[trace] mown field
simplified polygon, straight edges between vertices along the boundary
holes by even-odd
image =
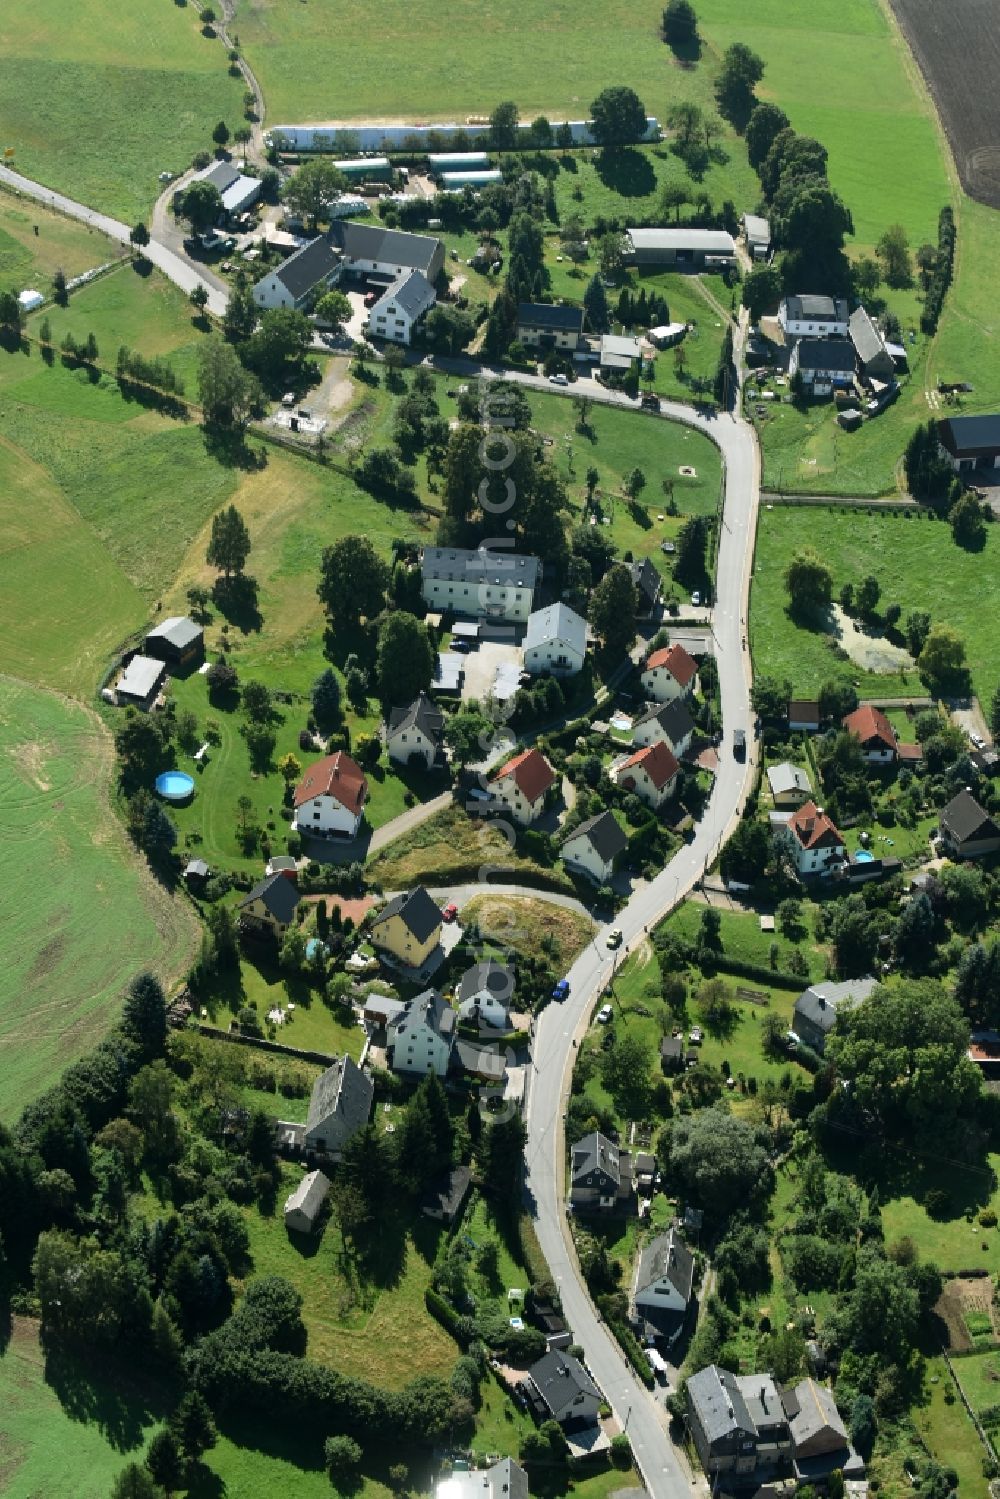
[[[183,172],[197,150],[211,149],[211,130],[221,117],[234,129],[242,119],[243,80],[228,76],[226,55],[220,41],[202,36],[197,8],[139,0],[128,6],[110,6],[103,0],[40,0],[31,6],[5,6],[0,14],[0,142],[15,153],[11,164],[21,172],[91,206],[98,207],[130,223],[145,216],[163,186],[156,180],[160,171]]]
[[[812,545],[832,570],[835,598],[843,584],[874,573],[882,587],[881,608],[894,601],[901,605],[904,619],[909,610],[927,609],[933,621],[952,625],[964,640],[975,691],[988,704],[1000,676],[1000,641],[993,623],[1000,596],[997,550],[1000,541],[992,528],[983,553],[970,553],[957,546],[946,523],[893,512],[780,506],[761,510],[751,598],[751,643],[758,672],[790,680],[797,695],[816,693],[823,681],[841,676],[860,683],[859,692],[907,696],[919,690],[914,677],[868,675],[834,655],[828,634],[797,625],[788,615],[783,572],[796,549]]]
[[[99,232],[0,188],[0,287],[20,291],[32,286],[48,295],[53,274],[60,267],[69,278],[125,254],[123,249]]]
[[[169,976],[181,970],[196,948],[195,922],[187,909],[167,896],[138,863],[107,800],[112,758],[109,739],[90,711],[59,696],[3,677],[0,681],[0,835],[8,861],[4,892],[5,923],[0,970],[0,1119],[9,1123],[30,1099],[55,1081],[64,1068],[98,1041],[115,1019],[124,984],[143,966]]]

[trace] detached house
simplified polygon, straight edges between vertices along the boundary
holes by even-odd
[[[297,887],[280,872],[266,877],[255,885],[238,906],[240,925],[259,935],[270,936],[280,940],[291,925],[299,899]]]
[[[788,368],[790,377],[800,376],[805,390],[814,397],[827,397],[836,389],[850,390],[854,383],[855,359],[854,345],[846,338],[827,338],[823,339],[805,338],[796,343],[792,350]]]
[[[941,838],[949,853],[958,858],[976,858],[1000,851],[1000,826],[980,805],[968,790],[962,790],[940,811],[939,820]]]
[[[387,1030],[386,1060],[390,1069],[396,1072],[427,1074],[432,1072],[441,1078],[447,1074],[455,1038],[457,1014],[436,990],[429,989],[410,1001],[405,1010],[390,1023]]]
[[[472,965],[462,976],[456,990],[459,1021],[477,1025],[480,1030],[506,1030],[509,1025],[509,1008],[514,992],[514,968],[490,959]]]
[[[629,757],[616,771],[617,782],[625,790],[632,791],[651,808],[657,811],[672,794],[680,769],[679,763],[668,745],[661,741],[640,750]]]
[[[567,836],[562,846],[562,858],[568,868],[586,874],[599,885],[607,884],[612,877],[615,861],[627,847],[627,837],[611,811],[604,811],[582,823]]]
[[[822,874],[844,860],[845,844],[842,836],[830,817],[810,799],[793,813],[787,821],[779,820],[775,826],[775,832],[786,837],[791,847],[797,871],[802,878]]]
[[[655,1237],[645,1245],[639,1258],[632,1294],[631,1318],[641,1340],[648,1343],[663,1341],[670,1344],[676,1341],[684,1327],[692,1296],[694,1272],[694,1255],[682,1240],[675,1224],[670,1230]]]
[[[522,303],[518,305],[516,339],[524,348],[549,350],[558,349],[574,352],[582,339],[584,315],[583,309],[565,305]]]
[[[867,999],[877,984],[873,977],[840,982],[823,982],[812,985],[801,994],[795,1002],[793,1014],[793,1028],[801,1041],[819,1053],[823,1052],[827,1038],[834,1027],[838,1012],[846,1012]]]
[[[825,1484],[834,1470],[839,1470],[845,1479],[854,1480],[864,1477],[865,1466],[860,1456],[851,1445],[847,1430],[839,1413],[831,1389],[811,1378],[804,1378],[792,1389],[782,1390],[782,1398],[789,1420],[792,1443],[794,1474],[800,1483]]]
[[[855,349],[859,368],[865,377],[883,382],[893,381],[895,377],[895,366],[892,354],[887,347],[885,339],[864,308],[859,306],[851,315],[849,322],[850,337]]]
[[[390,286],[370,310],[368,321],[368,331],[370,335],[404,345],[410,345],[415,326],[436,303],[436,292],[420,270],[411,270],[406,272]]]
[[[736,1376],[713,1364],[695,1373],[687,1382],[688,1428],[706,1474],[752,1474],[759,1468],[772,1468],[788,1458],[793,1450],[789,1420],[777,1385],[770,1373]]]
[[[556,781],[556,776],[545,757],[535,748],[517,754],[490,778],[490,788],[495,801],[502,804],[519,825],[526,826],[537,820],[544,810],[546,794]]]
[[[863,705],[843,719],[842,726],[849,733],[859,738],[864,759],[870,764],[889,764],[897,759],[897,743],[895,734],[884,712],[870,705]]]
[[[565,604],[560,602],[532,612],[529,618],[522,648],[524,670],[534,675],[549,673],[558,677],[576,675],[584,666],[587,644],[587,629],[585,620]]]
[[[303,1138],[304,1149],[338,1160],[348,1141],[367,1124],[370,1117],[374,1093],[372,1079],[346,1054],[325,1070],[314,1082]]]
[[[809,775],[804,769],[789,762],[783,762],[767,769],[768,786],[776,808],[798,808],[813,795]]]
[[[411,892],[399,894],[392,898],[375,917],[370,928],[370,936],[374,945],[387,953],[398,962],[412,968],[420,969],[440,942],[442,923],[441,912],[424,887],[419,886]]]
[[[356,762],[342,750],[318,761],[308,769],[294,794],[295,813],[292,826],[302,833],[353,837],[357,832],[363,817],[368,786],[366,777]]]
[[[600,1132],[594,1131],[572,1147],[570,1172],[571,1176],[570,1199],[576,1209],[584,1210],[610,1210],[631,1198],[633,1186],[630,1156],[628,1150],[622,1151]]]
[[[409,707],[392,709],[386,726],[385,741],[389,758],[404,765],[419,760],[429,770],[433,767],[443,744],[444,715],[423,691]]]
[[[689,699],[697,689],[698,664],[682,645],[675,644],[653,652],[647,659],[641,675],[641,683],[647,698],[658,703],[665,703],[680,698]]]
[[[281,308],[286,309],[301,310],[309,304],[314,293],[318,296],[334,284],[340,274],[341,258],[337,249],[325,235],[310,241],[254,285],[253,298],[256,305],[265,310]]]
[[[686,753],[690,746],[696,725],[683,702],[679,698],[665,703],[652,705],[633,723],[633,742],[641,747],[664,742],[678,759]]]
[[[850,331],[847,300],[820,295],[804,294],[787,296],[779,305],[778,321],[787,342],[806,337],[822,339],[835,337],[845,339]]]
[[[587,1372],[576,1358],[558,1349],[553,1349],[529,1369],[527,1378],[529,1398],[539,1411],[542,1419],[553,1418],[566,1431],[596,1423],[602,1401],[602,1395]]]
[[[523,1468],[512,1458],[502,1458],[485,1470],[453,1471],[449,1476],[438,1483],[435,1490],[435,1499],[529,1499],[528,1477]]]
[[[537,558],[506,551],[491,551],[482,545],[478,550],[455,548],[425,547],[421,562],[422,596],[429,609],[526,624],[533,607],[535,591],[542,577],[542,564]]]
[[[637,617],[642,618],[649,618],[658,610],[662,593],[662,579],[657,569],[647,557],[637,561],[619,564],[627,569],[637,593]]]

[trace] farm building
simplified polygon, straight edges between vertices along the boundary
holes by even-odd
[[[771,235],[769,221],[763,217],[751,214],[744,214],[742,221],[747,248],[753,259],[765,259],[769,253],[771,241]]]
[[[490,168],[490,156],[485,152],[472,152],[432,152],[428,154],[428,165],[431,175],[437,175],[443,173],[474,171]]]
[[[267,273],[253,288],[253,295],[256,305],[265,309],[283,308],[301,310],[315,290],[323,290],[332,285],[340,274],[341,262],[339,252],[326,236],[321,236],[310,241],[281,264],[278,268]]]
[[[1000,414],[975,416],[959,416],[940,421],[937,428],[940,451],[957,472],[1000,468]]]
[[[735,260],[735,244],[731,235],[724,231],[693,227],[681,228],[635,228],[626,229],[625,262],[639,266],[705,267],[711,265],[732,264]]]
[[[203,628],[187,617],[171,617],[163,621],[147,635],[145,642],[146,651],[151,656],[173,665],[186,666],[203,657],[204,635]]]
[[[413,270],[419,270],[432,285],[444,265],[444,244],[435,237],[388,229],[380,225],[337,220],[326,234],[310,241],[275,270],[268,272],[253,288],[254,303],[263,308],[303,308],[313,292],[330,287],[346,273],[389,287]]]
[[[135,705],[146,710],[155,698],[166,672],[164,663],[142,655],[134,655],[115,686],[116,700],[119,706]]]
[[[196,173],[192,180],[206,181],[217,188],[222,199],[223,219],[229,219],[240,215],[260,199],[262,184],[259,178],[242,174],[232,163],[219,161]]]
[[[849,331],[848,303],[843,299],[835,299],[824,295],[803,294],[787,296],[779,304],[778,321],[787,341],[800,338],[846,338]]]
[[[502,181],[502,173],[496,169],[482,169],[457,172],[447,172],[442,174],[441,179],[442,187],[445,192],[454,192],[461,191],[466,187],[479,187]]]
[[[345,176],[353,180],[366,179],[392,181],[392,166],[385,156],[367,157],[344,160],[335,160],[332,165]]]
[[[30,313],[43,305],[45,299],[42,293],[34,289],[25,289],[19,293],[18,302],[23,313]]]
[[[516,339],[526,348],[560,349],[575,350],[578,346],[583,333],[584,309],[556,304],[523,303],[518,306]]]
[[[482,124],[450,123],[419,125],[412,124],[352,126],[346,137],[338,131],[316,126],[290,124],[274,126],[265,136],[265,146],[288,152],[331,152],[348,149],[367,151],[419,150],[441,142],[444,137],[459,135],[466,140],[477,141],[489,140],[490,125],[484,120]],[[589,120],[566,121],[574,145],[596,145],[591,133]],[[660,127],[656,117],[648,117],[642,141],[660,140]],[[530,142],[531,122],[522,120],[517,127],[527,146]],[[552,120],[552,130],[557,131],[564,122]]]
[[[403,274],[372,307],[368,320],[368,330],[371,335],[404,345],[410,344],[414,328],[423,316],[436,304],[436,293],[421,271],[413,270]]]
[[[330,1182],[321,1171],[316,1170],[307,1174],[285,1201],[283,1212],[284,1223],[287,1230],[300,1233],[311,1233],[315,1228],[330,1188]]]
[[[851,315],[849,321],[849,335],[855,349],[860,370],[867,378],[882,381],[894,380],[895,375],[895,362],[884,337],[863,307],[858,307]]]
[[[855,353],[853,344],[847,338],[803,338],[794,345],[789,363],[789,376],[799,375],[807,392],[817,397],[830,396],[835,389],[851,389],[854,383]]]

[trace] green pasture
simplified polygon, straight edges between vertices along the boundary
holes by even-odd
[[[196,928],[187,910],[153,882],[131,850],[106,798],[112,749],[104,730],[89,711],[61,697],[3,677],[0,688],[0,833],[8,858],[5,899],[6,918],[0,993],[0,1117],[7,1121],[99,1040],[116,1018],[122,989],[143,966],[172,977],[192,957]]]
[[[61,267],[68,279],[125,254],[122,247],[99,232],[4,189],[0,193],[0,287],[20,291],[31,287],[47,295],[55,271]]]
[[[988,703],[1000,676],[1000,641],[993,626],[1000,590],[996,553],[999,542],[991,527],[984,552],[970,553],[957,546],[946,523],[910,514],[849,508],[779,506],[761,509],[751,599],[751,641],[758,672],[790,680],[797,695],[815,693],[825,679],[845,678],[858,683],[861,695],[908,696],[924,692],[915,674],[870,675],[834,655],[828,634],[796,624],[788,615],[783,572],[796,549],[812,545],[832,570],[835,598],[843,584],[875,574],[883,590],[880,607],[898,601],[905,617],[910,610],[927,609],[933,621],[953,625],[965,643],[975,691]]]
[[[161,190],[160,171],[183,172],[197,151],[212,148],[211,130],[221,117],[234,129],[242,122],[243,80],[229,77],[225,51],[219,41],[202,36],[197,8],[139,0],[127,7],[110,6],[103,0],[41,0],[31,7],[5,6],[0,19],[0,144],[13,150],[16,169],[76,199],[132,223],[146,215]]]
[[[980,1210],[1000,1210],[1000,1156],[993,1154],[981,1160],[965,1162],[931,1156],[914,1160],[900,1152],[886,1158],[884,1183],[879,1183],[883,1219],[887,1241],[911,1237],[922,1256],[938,1265],[945,1272],[980,1268],[994,1275],[1000,1270],[1000,1231],[995,1227],[985,1228],[977,1222]],[[926,1211],[926,1194],[934,1188],[945,1190],[947,1207],[943,1215],[933,1217]]]

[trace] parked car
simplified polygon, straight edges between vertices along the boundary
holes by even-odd
[[[746,738],[745,731],[741,728],[737,728],[734,732],[734,754],[736,758],[741,760],[745,758],[746,754]]]
[[[562,373],[556,373],[549,376],[549,383],[560,386],[567,386],[569,382],[566,374]]]
[[[597,1023],[605,1025],[611,1021],[613,1013],[612,1005],[606,1004],[602,1006],[597,1015]]]
[[[642,408],[656,411],[660,411],[660,397],[653,392],[644,392],[641,398],[641,403]]]
[[[703,1036],[702,1029],[697,1026],[693,1026],[689,1033],[689,1043],[693,1045],[700,1045],[703,1040]]]
[[[611,949],[616,949],[621,946],[623,939],[623,932],[619,929],[614,929],[609,934],[606,940],[607,947]]]
[[[691,594],[691,602],[693,606],[700,606],[702,601],[700,591],[696,590]]]
[[[453,902],[449,902],[442,910],[442,920],[446,923],[454,922],[458,913],[458,906]]]
[[[469,642],[463,638],[452,639],[449,645],[448,649],[452,652],[463,654],[468,652],[470,648]]]
[[[566,979],[562,979],[557,982],[552,992],[552,997],[554,1000],[561,1001],[568,997],[570,990],[569,982]]]

